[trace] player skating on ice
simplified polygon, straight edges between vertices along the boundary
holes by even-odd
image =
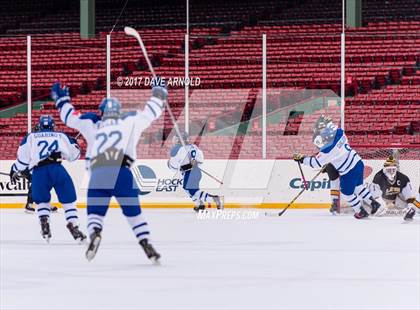
[[[17,174],[16,175],[12,165],[12,168],[10,172],[10,178],[14,180],[12,181],[17,181],[18,179],[22,177],[27,180],[28,184],[27,201],[24,208],[26,213],[30,213],[31,214],[35,212],[36,211],[34,205],[33,207],[34,202],[32,196],[32,171],[28,169],[26,169]],[[39,124],[36,124],[33,130],[33,132],[38,132],[39,130]],[[53,212],[57,212],[58,208],[54,206],[50,206],[51,211]]]
[[[369,215],[362,205],[362,201],[369,202],[371,209],[371,214],[375,214],[381,206],[372,196],[369,190],[363,186],[363,179],[364,165],[360,156],[349,146],[347,138],[342,129],[337,127],[333,122],[327,122],[327,125],[315,137],[313,142],[321,151],[315,156],[305,156],[297,153],[293,157],[294,160],[316,169],[320,169],[330,162],[338,172],[340,176],[339,180],[342,197],[353,209],[355,218],[359,219],[367,217]],[[327,117],[321,116],[318,122],[322,121]]]
[[[39,131],[27,135],[22,141],[18,149],[16,162],[11,166],[14,173],[12,177],[12,181],[26,169],[32,170],[32,194],[33,200],[37,205],[37,213],[40,220],[42,237],[48,241],[51,237],[49,221],[49,216],[51,211],[50,204],[51,196],[50,192],[53,187],[61,204],[62,204],[67,222],[67,227],[75,240],[82,241],[87,238],[78,228],[79,225],[76,204],[76,192],[71,177],[62,165],[62,160],[74,161],[78,159],[80,154],[80,150],[75,140],[63,133],[54,131],[55,124],[53,119],[50,115],[40,116],[39,125]]]
[[[416,209],[420,209],[420,202],[416,200],[414,191],[410,182],[410,178],[398,170],[398,164],[394,157],[390,156],[385,162],[382,170],[378,171],[374,177],[372,182],[370,185],[370,189],[374,198],[381,202],[384,210],[396,208],[401,210],[405,210],[404,220],[408,221],[412,220],[416,212]]]
[[[339,173],[331,163],[327,163],[323,168],[323,173],[327,173],[328,177],[330,181],[330,191],[331,203],[330,212],[335,216],[339,211],[340,186],[339,177]],[[315,124],[313,128],[313,141],[328,124],[332,122],[332,120],[329,116],[322,115]]]
[[[142,132],[151,125],[153,121],[159,118],[162,113],[167,95],[167,91],[163,80],[154,79],[151,98],[147,102],[143,111],[135,111],[124,114],[121,113],[121,106],[116,98],[105,98],[100,105],[103,110],[102,120],[96,122],[92,121],[86,122],[80,119],[71,104],[67,88],[61,88],[59,84],[54,84],[52,92],[61,115],[69,126],[73,125],[87,138],[90,170],[87,204],[88,222],[88,230],[90,237],[90,243],[86,252],[87,259],[92,260],[95,256],[102,238],[103,220],[109,207],[110,199],[114,196],[117,200],[133,231],[148,258],[155,262],[159,261],[160,256],[149,242],[149,228],[140,208],[138,196],[139,191],[130,169],[131,165],[137,157],[136,147]],[[72,112],[74,116],[69,122],[69,116]]]
[[[174,136],[174,145],[170,152],[170,158],[168,161],[168,166],[171,170],[180,171],[183,176],[183,187],[194,203],[194,211],[205,210],[205,203],[215,203],[218,209],[223,209],[223,199],[219,196],[210,194],[200,189],[200,183],[202,176],[199,166],[203,164],[204,158],[203,152],[194,144],[189,143],[189,139],[188,134],[185,132],[181,134],[186,146],[184,148],[181,142],[177,136]]]

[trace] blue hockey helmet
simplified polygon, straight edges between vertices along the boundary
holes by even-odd
[[[337,126],[330,122],[325,128],[321,130],[320,135],[325,146],[333,141],[335,137],[337,130]]]
[[[49,115],[42,115],[39,120],[38,125],[38,130],[54,130],[55,124],[53,117]]]
[[[121,115],[121,105],[117,98],[104,98],[99,106],[99,110],[101,111],[103,119],[110,118],[119,118]]]
[[[181,137],[185,144],[189,144],[189,136],[188,132],[183,131],[179,133],[181,133]],[[173,137],[172,141],[174,145],[181,144],[182,144],[180,140],[180,139],[176,133]]]
[[[335,137],[337,130],[337,126],[333,124],[335,123],[329,122],[325,128],[321,129],[319,133],[314,135],[313,141],[315,145],[319,148],[322,148],[327,146],[331,143],[332,143]]]

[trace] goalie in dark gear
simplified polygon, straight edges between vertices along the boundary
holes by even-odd
[[[410,179],[406,175],[399,171],[398,163],[393,156],[389,156],[385,162],[382,169],[376,173],[370,186],[373,197],[377,199],[383,206],[385,211],[393,209],[404,210],[405,213],[404,220],[410,220],[414,217],[416,210],[420,209],[420,202],[416,200],[414,191],[411,184]]]

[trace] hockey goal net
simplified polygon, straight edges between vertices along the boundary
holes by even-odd
[[[398,161],[398,170],[409,177],[411,183],[415,194],[419,192],[420,182],[420,145],[397,145],[380,148],[368,145],[360,145],[355,148],[363,159],[365,164],[364,179],[365,186],[369,186],[371,183],[376,173],[381,170],[386,159],[392,155]],[[340,203],[340,213],[353,213],[353,210],[341,200]],[[399,209],[387,210],[387,215],[401,215],[403,211]]]

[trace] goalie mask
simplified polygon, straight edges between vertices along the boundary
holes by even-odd
[[[398,164],[396,160],[393,156],[391,156],[385,161],[384,165],[383,172],[387,178],[391,183],[395,182],[398,169]]]

